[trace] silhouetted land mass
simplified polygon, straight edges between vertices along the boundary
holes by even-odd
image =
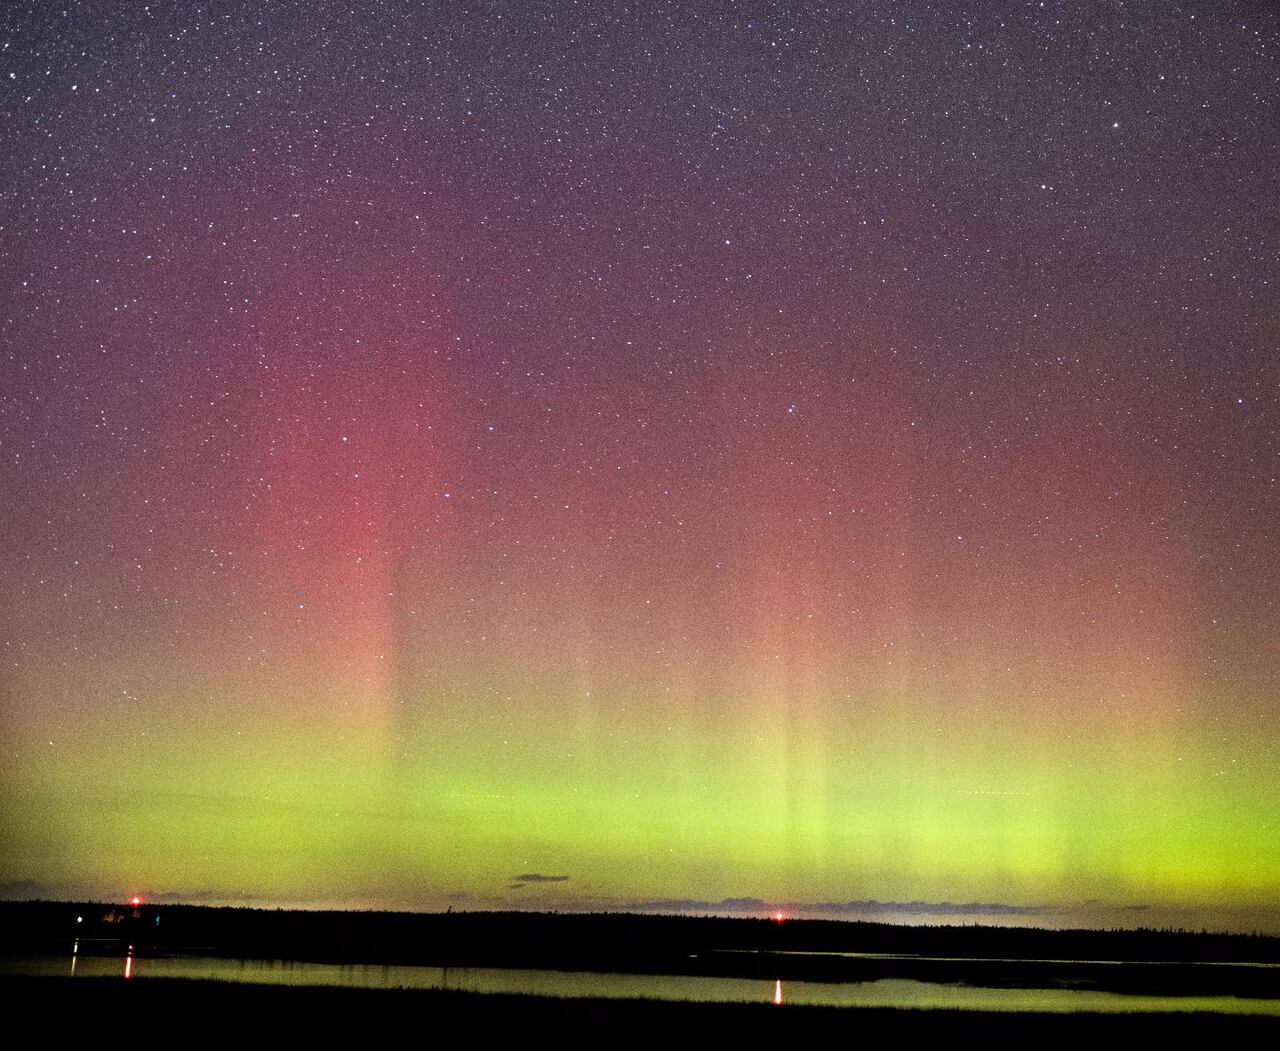
[[[1107,931],[961,926],[915,927],[856,922],[665,916],[626,914],[321,912],[218,908],[182,905],[144,906],[37,902],[0,904],[0,954],[69,954],[72,938],[79,938],[81,954],[122,955],[129,944],[139,956],[189,955],[341,963],[492,967],[842,982],[900,978],[1001,987],[1073,987],[1148,994],[1221,995],[1280,998],[1280,958],[1280,937],[1148,930]]]
[[[709,1046],[722,1046],[726,1039],[840,1038],[842,1042],[880,1038],[977,1039],[1028,1046],[1078,1046],[1083,1040],[1173,1040],[1184,1042],[1228,1041],[1224,1046],[1267,1046],[1280,1031],[1280,1020],[1264,1017],[1200,1013],[1107,1015],[981,1012],[700,1003],[641,1000],[561,999],[437,990],[383,990],[263,986],[158,979],[136,982],[107,978],[80,979],[0,977],[10,1024],[26,1022],[34,1032],[56,1033],[64,1039],[128,1034],[132,1042],[178,1041],[199,1033],[204,1042],[229,1037],[256,1043],[265,1038],[288,1037],[291,1047],[303,1040],[359,1040],[358,1047],[389,1036],[451,1034],[468,1042],[478,1038],[510,1038],[525,1043],[535,1034],[562,1046],[613,1041],[706,1039]]]

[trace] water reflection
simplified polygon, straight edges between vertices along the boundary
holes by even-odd
[[[641,998],[711,1002],[784,1003],[781,979],[770,985],[760,980],[695,976],[611,974],[536,970],[321,964],[278,960],[240,960],[200,957],[149,958],[139,970],[133,946],[123,961],[124,977],[147,981],[156,978],[182,978],[300,986],[430,989],[568,997]],[[1164,996],[1136,995],[1077,988],[1010,989],[934,983],[905,979],[885,979],[856,983],[787,982],[785,1003],[859,1007],[934,1008],[968,1010],[1074,1012],[1175,1012],[1200,1011],[1280,1017],[1280,999],[1250,999],[1225,996]],[[66,956],[0,959],[0,974],[66,975]],[[122,959],[78,954],[72,953],[77,977],[120,976]]]

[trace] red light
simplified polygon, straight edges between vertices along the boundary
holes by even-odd
[[[141,905],[143,900],[140,895],[136,895],[131,898],[131,904],[136,907]]]
[[[776,923],[782,923],[784,919],[784,914],[781,912],[776,912],[773,917]]]

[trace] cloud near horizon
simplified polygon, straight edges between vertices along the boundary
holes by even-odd
[[[632,902],[626,908],[648,911],[673,911],[763,913],[781,910],[798,913],[815,913],[827,915],[861,915],[883,913],[926,915],[999,915],[1032,916],[1055,910],[1042,906],[1022,906],[996,902],[978,902],[964,903],[915,901],[905,902],[883,902],[876,900],[860,900],[841,902],[770,902],[756,898],[727,898],[715,902],[690,899],[650,899]]]

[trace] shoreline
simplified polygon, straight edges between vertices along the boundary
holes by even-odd
[[[855,984],[889,978],[1000,989],[1077,989],[1145,996],[1227,996],[1280,1001],[1280,938],[1150,931],[1067,932],[1029,928],[907,927],[836,921],[740,919],[619,914],[481,913],[313,913],[201,907],[37,902],[0,905],[0,956],[70,957],[207,958],[347,965],[485,968]]]

